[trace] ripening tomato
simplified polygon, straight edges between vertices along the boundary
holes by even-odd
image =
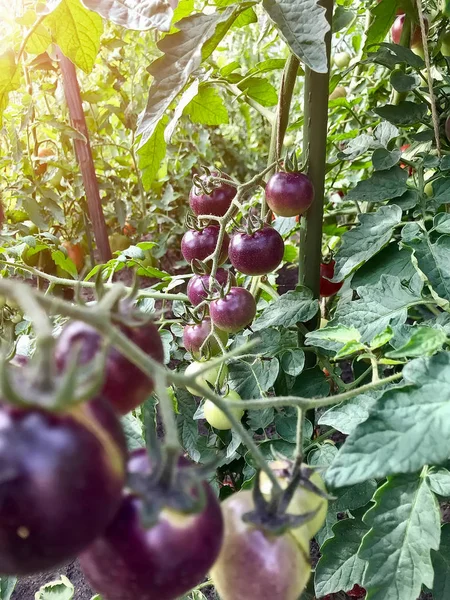
[[[405,14],[400,14],[396,19],[393,25],[391,30],[391,34],[392,40],[394,44],[400,44],[404,23],[406,16]],[[412,27],[411,39],[410,44],[412,49],[416,47],[422,46],[422,38],[420,28],[419,26],[413,24]],[[427,34],[429,29],[429,20],[425,17],[425,27]]]
[[[290,532],[295,538],[298,544],[303,548],[305,552],[309,552],[309,542],[316,534],[320,529],[324,523],[328,509],[328,500],[304,488],[299,486],[292,499],[287,511],[289,514],[300,515],[318,510],[317,514],[313,518],[297,528],[290,530]],[[292,466],[290,461],[275,461],[269,464],[270,468],[274,471],[283,489],[288,486]],[[263,471],[260,476],[260,486],[263,494],[269,497],[272,490],[272,483]],[[318,472],[314,471],[310,478],[311,482],[322,491],[327,492],[322,478]]]
[[[221,366],[223,367],[215,366],[197,376],[197,384],[209,391],[210,389],[208,383],[212,385],[222,387],[228,375],[228,368],[225,364]],[[185,373],[186,376],[191,376],[195,375],[208,364],[208,361],[196,361],[187,366]],[[197,391],[187,386],[187,390],[194,395],[199,395]]]
[[[124,235],[128,237],[132,237],[136,232],[136,227],[134,227],[129,221],[125,222],[125,223],[122,231]]]
[[[183,344],[187,351],[191,353],[195,358],[201,358],[201,349],[206,340],[208,339],[208,341],[203,349],[204,356],[215,356],[221,352],[220,346],[215,337],[210,335],[213,327],[210,318],[204,318],[200,323],[188,324],[184,327],[183,334]],[[228,339],[228,334],[220,330],[216,330],[217,335],[221,341],[223,346],[226,346]]]
[[[220,410],[212,401],[207,399],[204,405],[204,412],[205,418],[210,425],[216,429],[221,430],[230,430],[232,426],[231,422],[222,410]],[[236,401],[242,400],[240,396],[236,391],[229,389],[227,393],[223,397],[224,402],[225,401],[229,400]],[[230,409],[238,421],[241,420],[244,413],[244,409],[235,408]]]
[[[335,266],[335,262],[336,261],[332,260],[328,263],[322,263],[320,267],[320,295],[323,297],[330,297],[334,295],[342,288],[344,282],[337,282],[337,283],[330,281],[334,275]]]
[[[237,333],[252,323],[257,309],[255,300],[253,296],[248,290],[238,287],[232,287],[224,297],[220,297],[210,303],[210,313],[211,319],[217,328],[230,333]]]
[[[201,275],[195,274],[190,280],[187,286],[187,295],[191,303],[196,306],[197,305],[207,298],[210,285],[210,275]],[[230,278],[231,285],[235,285],[236,281],[234,275],[229,271],[222,268],[218,268],[216,274],[215,279],[219,286],[225,286],[229,278]]]
[[[44,159],[48,159],[51,157],[55,157],[55,150],[49,147],[40,146],[38,150],[38,158],[39,160],[36,165],[35,169],[35,173],[39,176],[44,175],[47,170],[48,166],[48,161]]]
[[[211,225],[201,230],[189,229],[184,235],[181,242],[181,250],[184,258],[189,264],[193,260],[198,260],[203,261],[215,251],[219,236],[219,226]],[[220,264],[224,263],[227,259],[229,242],[229,236],[225,232],[223,239],[218,262]]]
[[[289,532],[278,536],[267,533],[251,524],[244,523],[243,516],[254,509],[252,491],[241,491],[227,498],[222,504],[225,527],[225,537],[219,557],[210,572],[214,584],[222,600],[298,600],[308,581],[311,573],[311,568],[308,557]]]
[[[63,241],[62,245],[67,251],[68,258],[70,258],[75,265],[77,272],[79,272],[84,268],[85,253],[81,244],[79,243],[72,243],[67,241]]]

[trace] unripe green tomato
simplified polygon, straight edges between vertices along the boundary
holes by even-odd
[[[411,51],[418,56],[424,60],[425,57],[424,50],[422,43],[418,43],[416,44],[411,46]]]
[[[299,527],[290,530],[290,532],[305,552],[309,553],[309,542],[323,526],[326,518],[328,507],[328,500],[302,487],[298,487],[288,507],[287,512],[294,515],[300,515],[318,510],[314,517]],[[282,488],[285,489],[289,483],[290,468],[291,464],[289,461],[274,461],[268,464],[276,475]],[[272,490],[272,483],[263,471],[260,477],[260,487],[263,494],[269,497]],[[310,481],[323,492],[327,492],[322,478],[316,470],[310,477]]]
[[[450,31],[448,31],[442,36],[441,41],[441,45],[440,50],[443,56],[448,57],[450,57]]]
[[[113,233],[108,237],[111,251],[114,255],[115,252],[120,252],[127,249],[131,244],[131,240],[127,236],[117,233]]]
[[[331,94],[330,93],[329,99],[332,100],[340,98],[346,98],[347,96],[347,91],[345,87],[343,86],[337,86]]]
[[[432,182],[428,182],[425,186],[424,188],[424,192],[426,196],[431,197],[433,196],[433,186]]]
[[[231,422],[222,410],[220,410],[212,401],[207,399],[204,405],[204,414],[207,421],[213,428],[220,430],[230,430],[232,426]],[[240,401],[241,398],[237,392],[230,389],[227,394],[222,397],[224,401],[230,400],[235,401]],[[241,420],[244,413],[244,409],[232,408],[231,410],[237,420]]]
[[[349,65],[351,57],[349,53],[344,51],[345,52],[339,52],[334,55],[333,59],[334,63],[337,67],[341,69],[345,68]]]
[[[25,220],[27,221],[23,221],[23,224],[27,226],[29,235],[35,235],[39,233],[39,230],[36,224],[29,220]]]
[[[221,372],[220,366],[216,366],[203,373],[197,377],[197,384],[204,388],[208,393],[210,390],[207,381],[214,387],[217,382],[221,388],[222,387],[228,374],[228,367],[223,364]],[[185,372],[185,376],[192,376],[198,373],[198,371],[204,368],[205,364],[208,364],[209,361],[195,361],[188,366]],[[197,391],[187,386],[187,390],[194,395],[199,395]],[[220,370],[220,376],[219,381],[217,381]]]

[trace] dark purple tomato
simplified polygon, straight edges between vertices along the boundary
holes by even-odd
[[[206,299],[208,293],[204,289],[209,290],[210,282],[210,275],[195,275],[190,280],[187,287],[187,295],[191,303],[196,306]],[[218,268],[216,274],[215,279],[220,286],[226,285],[229,275],[231,276],[231,284],[235,285],[235,277],[223,268]]]
[[[190,192],[189,200],[192,211],[197,215],[208,215],[223,216],[228,210],[237,192],[236,188],[232,185],[222,184],[214,189],[210,194],[203,194],[201,189],[196,187],[195,183]],[[208,176],[202,176],[202,180],[208,185]],[[221,177],[227,179],[227,175],[222,174]],[[218,172],[213,172],[212,175],[217,176]]]
[[[183,332],[183,343],[185,348],[196,358],[200,358],[201,354],[200,350],[203,344],[210,334],[212,328],[212,324],[210,318],[206,318],[197,324],[190,324],[185,326]],[[221,349],[216,339],[212,335],[203,349],[203,354],[205,355],[214,356],[220,353]],[[226,346],[228,339],[228,334],[225,332],[220,330],[216,330],[219,338],[224,346]]]
[[[334,277],[335,261],[333,260],[328,263],[322,263],[320,267],[320,295],[323,297],[330,297],[336,294],[343,286],[343,282],[336,283],[329,280]]]
[[[154,388],[154,381],[145,375],[140,369],[130,362],[114,347],[110,347],[107,354],[104,384],[101,394],[108,400],[120,414],[125,414],[138,406],[149,397]],[[80,321],[73,321],[64,327],[57,341],[55,351],[56,363],[59,369],[65,369],[76,344],[80,344],[79,353],[79,361],[81,365],[90,362],[101,348],[104,340],[95,329]],[[147,323],[141,327],[121,327],[122,332],[142,350],[157,362],[164,363],[164,351],[161,339],[157,329],[153,323]]]
[[[269,226],[265,226],[251,234],[245,233],[237,233],[232,236],[229,248],[229,255],[232,265],[240,272],[244,274],[253,276],[266,274],[275,270],[280,264],[283,258],[284,252],[284,242],[280,234],[276,230]]]
[[[278,172],[271,177],[267,184],[265,192],[267,204],[272,211],[278,216],[289,217],[298,216],[304,214],[313,202],[314,198],[314,189],[311,181],[305,174],[301,173]]]
[[[203,581],[219,554],[223,538],[223,521],[220,506],[209,485],[203,483],[206,505],[198,514],[185,515],[168,510],[162,510],[155,525],[149,529],[143,527],[141,519],[142,501],[130,493],[125,494],[118,515],[102,535],[80,557],[81,567],[91,585],[106,600],[175,600]],[[129,465],[129,472],[150,473],[150,468],[145,449],[133,452]]]
[[[203,261],[215,251],[219,235],[219,227],[215,226],[209,226],[201,230],[188,230],[183,236],[181,244],[181,250],[185,260],[189,263],[195,259]],[[219,259],[219,264],[224,263],[227,257],[229,242],[229,236],[225,233],[222,245],[221,252]]]
[[[298,600],[310,577],[311,569],[308,558],[290,533],[277,536],[268,534],[252,525],[245,523],[241,517],[255,509],[251,491],[242,491],[227,498],[222,504],[225,526],[225,537],[219,557],[211,570],[211,576],[216,589],[223,600]]]
[[[125,478],[126,446],[122,429],[115,412],[106,400],[97,399],[60,412],[52,412],[34,407],[17,407],[0,401],[0,572],[4,575],[25,575],[54,568],[75,557],[103,532],[115,515],[120,506]]]
[[[217,328],[229,333],[236,333],[242,330],[252,322],[256,314],[256,303],[254,298],[250,292],[243,288],[233,286],[225,297],[214,300],[210,303],[210,313],[211,319]]]

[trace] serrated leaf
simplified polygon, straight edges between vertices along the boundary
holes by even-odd
[[[434,571],[434,584],[432,590],[433,600],[447,600],[450,596],[450,524],[445,524],[441,529],[441,539],[440,546],[438,551],[432,551],[432,560]]]
[[[197,95],[199,92],[199,80],[195,79],[185,90],[178,100],[173,116],[166,128],[164,134],[165,143],[169,143],[177,125],[182,115],[186,108]],[[164,155],[165,153],[165,146],[164,148]],[[154,135],[156,134],[157,129]]]
[[[236,6],[231,6],[219,13],[205,14],[199,13],[181,20],[177,25],[179,31],[164,38],[158,43],[158,47],[165,54],[149,66],[149,71],[154,78],[150,91],[146,108],[141,116],[137,133],[142,134],[141,141],[141,146],[145,144],[153,135],[157,126],[166,111],[184,87],[193,71],[199,67],[202,61],[208,58],[242,11],[251,6],[253,2],[245,2]]]
[[[62,0],[55,9],[42,21],[50,30],[54,43],[58,45],[65,56],[86,73],[90,73],[92,69],[100,47],[100,38],[103,31],[103,25],[101,17],[84,7],[79,0]]]
[[[444,497],[450,497],[450,473],[447,469],[443,468],[437,468],[427,473],[427,477],[428,483],[432,491],[437,494]]]
[[[253,363],[241,362],[234,363],[229,366],[229,379],[230,387],[238,392],[241,397],[247,399],[255,399],[264,396],[264,393],[272,387],[278,375],[279,369],[279,364],[278,359],[274,359],[262,361],[261,359],[257,359]]]
[[[241,84],[238,84],[239,89],[246,95],[255,100],[263,106],[268,107],[275,106],[278,101],[278,93],[274,86],[265,79],[258,77],[250,77]]]
[[[364,517],[364,521],[371,530],[364,538],[359,554],[360,559],[368,561],[362,585],[367,589],[367,600],[410,600],[419,596],[422,585],[433,587],[433,569],[431,561],[431,549],[438,550],[440,538],[440,517],[438,504],[425,480],[416,474],[393,476],[380,488],[375,496],[375,505]]]
[[[197,93],[186,107],[183,113],[189,116],[192,122],[211,126],[215,125],[226,124],[229,122],[228,111],[222,98],[219,93],[213,86],[201,85]]]
[[[394,124],[403,126],[412,125],[423,122],[425,115],[427,114],[428,108],[426,104],[419,104],[407,101],[402,101],[397,105],[386,105],[373,110],[374,112],[384,119]]]
[[[442,464],[450,454],[450,437],[448,433],[448,424],[450,420],[450,353],[442,352],[430,358],[414,359],[403,368],[404,385],[385,391],[372,408],[368,418],[356,428],[347,439],[327,474],[328,481],[332,486],[337,487],[354,484],[373,477],[379,478],[398,473],[411,473],[420,469],[426,464]]]
[[[166,32],[170,30],[171,23],[174,12],[170,2],[158,0],[82,0],[83,4],[89,9],[96,12],[102,17],[110,21],[127,29],[142,31],[148,30],[154,28]]]
[[[408,174],[406,170],[402,169],[398,166],[395,166],[390,169],[383,171],[375,171],[372,176],[357,183],[355,187],[348,192],[347,199],[352,200],[372,202],[380,202],[401,196],[407,189],[406,183],[408,178]]]
[[[378,171],[390,169],[397,164],[401,156],[401,152],[398,148],[391,151],[389,151],[385,148],[377,148],[374,152],[372,158],[374,169]]]
[[[325,41],[325,35],[330,30],[330,26],[325,17],[325,9],[315,0],[263,0],[263,6],[269,16],[276,25],[280,33],[294,54],[310,68],[319,73],[326,73],[328,69]]]
[[[292,376],[296,376],[300,374],[303,370],[305,363],[305,355],[302,349],[298,348],[296,349],[289,349],[282,355],[281,360],[281,367],[284,372]]]
[[[319,425],[328,425],[347,435],[351,434],[359,424],[365,421],[369,416],[371,410],[377,399],[382,393],[375,394],[362,394],[348,401],[333,407],[328,410],[319,418]]]
[[[333,509],[337,512],[354,511],[365,506],[369,503],[377,489],[377,482],[374,478],[369,480],[352,486],[338,488],[335,492],[336,499],[333,503]]]
[[[371,11],[373,18],[368,29],[364,49],[365,53],[371,45],[381,42],[386,38],[388,32],[395,20],[397,7],[395,3],[390,0],[384,0],[373,7]]]
[[[0,600],[10,600],[13,592],[15,588],[17,581],[17,577],[8,576],[10,577],[1,576],[0,579]]]
[[[139,167],[142,172],[142,182],[146,191],[150,189],[153,182],[161,166],[161,162],[165,157],[166,152],[165,129],[167,121],[167,118],[163,118],[158,124],[154,132],[144,145],[141,146],[138,151],[139,161]]]
[[[311,291],[303,287],[301,291],[290,291],[282,296],[276,301],[270,304],[261,314],[252,325],[253,331],[258,331],[269,327],[278,326],[290,327],[300,322],[305,322],[313,318],[317,313],[319,308],[318,301],[313,298]]]
[[[20,76],[21,71],[15,62],[15,57],[13,52],[7,52],[7,53],[0,55],[0,128],[3,122],[2,119],[3,113],[8,104],[8,98],[11,91],[17,90],[20,86],[21,77]]]
[[[420,86],[420,78],[415,74],[407,74],[399,69],[392,72],[390,79],[391,85],[397,92],[401,93],[405,93],[411,91],[416,88]]]
[[[142,422],[136,417],[132,413],[128,413],[127,415],[121,417],[121,422],[127,443],[127,446],[130,451],[145,447],[145,441],[143,435],[143,431]]]
[[[359,343],[361,336],[358,330],[353,327],[347,327],[339,325],[335,326],[331,326],[327,325],[326,327],[306,334],[305,339],[307,345],[323,348],[327,350],[337,351],[347,344],[353,342]]]
[[[442,349],[442,348],[447,341],[447,336],[443,331],[429,327],[422,326],[413,330],[411,337],[404,345],[397,349],[386,353],[387,358],[400,358],[405,357],[414,358],[424,356],[430,356]]]
[[[72,260],[65,255],[62,251],[58,250],[51,253],[53,262],[64,271],[68,273],[75,279],[78,277],[77,269],[76,269],[75,265]]]
[[[360,225],[343,234],[341,246],[335,256],[336,263],[335,268],[334,281],[341,281],[360,265],[363,264],[380,251],[390,240],[393,234],[395,227],[402,221],[402,211],[397,205],[379,207],[378,212],[359,215],[359,219]]]
[[[381,251],[358,268],[351,280],[351,288],[355,289],[361,286],[372,285],[377,284],[383,274],[390,275],[398,277],[402,281],[407,282],[413,277],[416,272],[411,259],[411,252],[405,248],[400,250],[397,242],[392,242],[385,247]]]
[[[321,597],[325,595],[341,591],[348,591],[356,584],[362,585],[363,576],[366,565],[365,561],[358,557],[358,551],[364,535],[369,531],[369,527],[358,519],[345,519],[336,523],[332,529],[333,537],[327,540],[321,548],[321,557],[317,565],[315,575],[315,587],[317,595]]]
[[[274,418],[274,409],[270,407],[262,410],[249,410],[247,414],[247,421],[249,428],[253,431],[263,430],[267,427],[273,422]]]
[[[296,379],[292,391],[292,395],[307,398],[316,398],[329,396],[330,390],[330,386],[328,381],[321,369],[318,366],[313,368],[304,370]]]
[[[74,597],[74,588],[70,581],[63,574],[60,579],[61,580],[52,581],[43,585],[35,595],[35,600],[72,600]]]
[[[330,327],[339,324],[358,329],[361,335],[361,342],[370,343],[375,336],[385,331],[388,326],[394,327],[406,322],[409,308],[419,303],[421,298],[422,282],[417,278],[413,279],[409,287],[404,286],[398,278],[388,275],[382,275],[379,284],[359,287],[357,291],[360,298],[354,301],[339,304],[334,318],[330,323]]]

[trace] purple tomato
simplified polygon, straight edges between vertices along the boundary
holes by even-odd
[[[223,521],[220,506],[210,486],[204,482],[205,504],[200,513],[186,515],[170,510],[162,510],[157,521],[151,528],[147,529],[142,524],[142,501],[130,492],[126,492],[117,516],[104,533],[80,557],[81,567],[92,587],[107,600],[175,600],[203,581],[219,554],[223,538]],[[151,469],[145,450],[136,450],[132,455],[129,465],[129,472],[149,474]],[[181,469],[186,461],[180,461]]]
[[[298,216],[304,214],[313,202],[314,198],[314,188],[309,178],[304,173],[296,173],[280,172],[273,175],[268,182],[265,190],[266,200],[269,207],[276,215],[286,217]]]
[[[126,446],[122,429],[115,412],[106,400],[98,399],[54,412],[31,406],[15,406],[0,401],[0,572],[5,575],[23,575],[53,569],[78,555],[102,533],[115,515],[120,505],[125,478]]]
[[[105,376],[102,394],[114,407],[121,414],[125,414],[138,406],[148,398],[154,389],[154,382],[137,367],[129,361],[115,347],[110,347],[107,354]],[[67,324],[62,331],[57,341],[55,351],[56,363],[59,369],[65,369],[76,344],[80,344],[79,363],[83,365],[91,361],[102,346],[103,338],[95,329],[80,321],[72,321]],[[159,333],[156,326],[149,322],[140,327],[129,327],[121,326],[122,332],[142,350],[157,362],[164,363],[164,351]]]
[[[189,324],[184,327],[183,334],[183,343],[185,348],[197,359],[201,357],[201,348],[208,337],[208,341],[203,349],[203,354],[211,357],[220,353],[221,349],[218,342],[213,336],[209,337],[212,330],[212,323],[209,318],[205,318],[199,324]],[[217,334],[223,345],[226,346],[228,339],[228,334],[220,330],[217,330]]]
[[[207,297],[210,284],[210,275],[194,275],[190,280],[187,287],[187,295],[191,303],[195,306],[201,303]],[[220,286],[225,286],[228,280],[229,274],[231,277],[231,284],[235,285],[235,278],[230,272],[222,268],[218,268],[216,274],[215,279]]]
[[[190,192],[189,200],[192,211],[197,215],[208,215],[223,216],[228,210],[232,201],[236,195],[237,191],[233,185],[221,184],[217,187],[209,194],[204,194],[201,189],[194,185]],[[204,175],[201,178],[207,188],[210,184],[210,177]],[[219,174],[214,171],[211,176],[218,176]],[[227,175],[221,174],[221,177],[227,179]]]
[[[256,303],[254,298],[250,292],[243,288],[233,286],[225,297],[214,300],[210,303],[210,313],[211,319],[217,328],[229,333],[237,333],[247,326],[251,324],[256,314]]]
[[[330,297],[336,294],[343,286],[343,282],[338,282],[336,283],[329,280],[334,277],[335,263],[336,261],[332,260],[328,263],[322,263],[320,267],[320,295],[323,297]]]
[[[282,237],[276,230],[267,225],[253,233],[236,233],[232,236],[229,247],[229,255],[231,263],[235,269],[244,274],[253,276],[266,274],[275,270],[280,264],[283,258],[284,252],[284,242]]]
[[[215,226],[209,226],[201,230],[188,230],[184,235],[182,239],[181,246],[182,253],[185,259],[189,263],[195,259],[203,261],[215,251],[219,235],[219,227]],[[229,237],[225,232],[222,244],[221,253],[219,259],[219,264],[224,263],[227,257],[229,242]]]

